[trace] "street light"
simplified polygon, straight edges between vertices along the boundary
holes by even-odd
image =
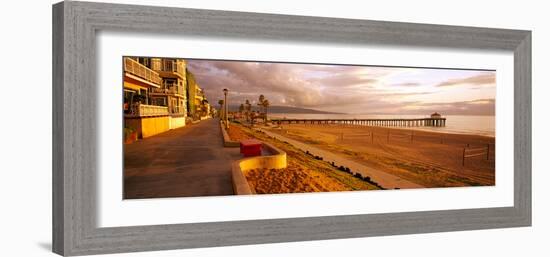
[[[226,128],[227,129],[229,128],[228,123],[228,106],[227,99],[228,89],[226,88],[223,89],[224,95],[224,99],[225,111],[224,116]]]

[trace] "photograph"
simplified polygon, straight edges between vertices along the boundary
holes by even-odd
[[[7,192],[8,206],[28,206],[28,210],[7,213],[7,238],[25,238],[9,244],[5,255],[44,256],[133,255],[154,256],[258,256],[303,255],[332,256],[347,252],[363,253],[368,245],[370,255],[397,254],[439,256],[443,252],[456,256],[480,253],[503,255],[544,249],[541,222],[540,196],[549,192],[541,165],[546,124],[544,107],[536,104],[549,102],[542,89],[546,78],[536,67],[543,67],[544,8],[522,4],[510,5],[480,4],[431,5],[429,9],[410,2],[355,4],[289,1],[268,6],[230,1],[183,3],[126,0],[122,2],[63,1],[12,12],[16,21],[23,13],[33,14],[27,30],[15,27],[16,45],[33,47],[9,47],[8,63],[17,71],[5,85],[18,85],[22,77],[29,77],[29,58],[21,58],[22,53],[38,63],[31,76],[51,79],[51,89],[38,82],[25,105],[9,96],[6,112],[8,152],[22,152],[21,158],[6,158]],[[43,213],[36,220],[20,213]],[[52,39],[43,45],[42,36]],[[50,124],[43,130],[38,124]]]
[[[124,199],[322,192],[369,190],[420,189],[456,187],[495,186],[495,120],[496,70],[323,64],[125,56],[123,60],[123,99]]]

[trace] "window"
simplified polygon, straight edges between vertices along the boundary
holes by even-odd
[[[165,79],[164,82],[165,89],[166,87],[167,89],[171,88],[176,85],[178,85],[175,83],[177,83],[175,79]]]
[[[162,97],[152,97],[151,99],[151,103],[154,105],[159,106],[167,106],[166,98]]]
[[[141,64],[149,68],[151,68],[151,65],[150,58],[146,58],[140,57],[141,58],[137,58],[137,61]]]
[[[149,104],[149,101],[147,91],[146,89],[140,89],[139,94],[140,95],[145,97],[145,99],[143,103],[145,104]]]
[[[172,59],[164,59],[162,63],[163,65],[162,70],[165,71],[177,71],[176,64],[175,66],[175,61]]]
[[[133,102],[133,97],[136,93],[135,91],[131,90],[124,89],[123,109],[123,110],[125,114],[129,114],[130,112],[130,108]]]
[[[180,112],[179,101],[178,103],[177,99],[172,99],[172,108],[171,112],[174,113],[178,113]]]

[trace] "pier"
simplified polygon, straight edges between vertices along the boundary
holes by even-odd
[[[286,124],[329,124],[352,125],[374,126],[403,127],[444,127],[446,122],[446,118],[441,117],[437,118],[427,118],[405,119],[299,119],[271,118],[271,122],[275,123],[279,125]]]
[[[318,125],[327,124],[352,125],[371,126],[398,127],[444,127],[446,122],[446,118],[442,117],[442,115],[436,112],[425,118],[419,118],[405,119],[401,118],[387,119],[300,119],[272,118],[271,121],[279,125],[286,124],[320,124]]]

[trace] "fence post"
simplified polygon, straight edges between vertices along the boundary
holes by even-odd
[[[463,167],[465,163],[465,154],[466,148],[463,148],[462,164]]]

